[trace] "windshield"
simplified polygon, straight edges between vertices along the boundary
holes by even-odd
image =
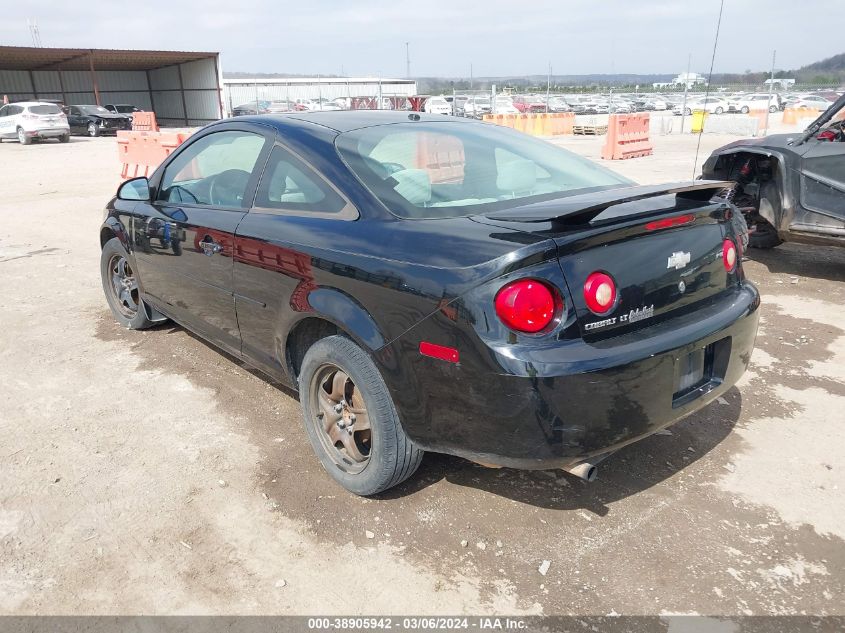
[[[464,123],[409,123],[359,129],[339,135],[336,142],[339,152],[355,174],[391,212],[401,217],[417,219],[467,216],[565,196],[587,189],[617,187],[632,182],[590,161],[551,144],[505,128]]]
[[[85,114],[112,114],[102,106],[89,106],[78,106],[80,110]]]

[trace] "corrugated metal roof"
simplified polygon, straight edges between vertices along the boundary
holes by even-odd
[[[215,58],[219,53],[212,52],[159,51],[147,50],[95,49],[61,48],[48,48],[0,46],[0,70],[89,70],[89,57],[93,59],[95,70],[149,70],[202,59]]]

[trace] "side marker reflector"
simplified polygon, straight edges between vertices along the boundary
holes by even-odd
[[[419,350],[422,355],[454,363],[459,363],[459,353],[457,349],[438,345],[428,342],[421,342],[419,346]]]

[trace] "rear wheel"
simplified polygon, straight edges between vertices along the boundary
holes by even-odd
[[[420,464],[423,454],[404,433],[389,392],[378,370],[366,352],[348,338],[336,335],[319,340],[305,354],[299,376],[299,392],[307,434],[316,454],[326,471],[347,490],[359,495],[373,495],[399,484],[413,474]]]
[[[25,131],[21,128],[17,128],[17,136],[20,144],[24,145],[28,145],[32,143],[32,138],[26,135]]]
[[[717,107],[715,110],[715,114],[719,115],[723,113],[724,111],[725,110],[721,107]]]
[[[87,127],[87,132],[90,137],[98,137],[100,133],[100,129],[98,125],[92,122]]]
[[[60,136],[59,139],[61,143],[68,143],[70,140],[70,135],[71,134],[67,133]]]
[[[769,112],[772,113],[774,113],[778,111],[779,110],[777,106],[773,105],[772,104],[769,108]]]
[[[776,228],[759,212],[757,215],[748,219],[754,228],[749,237],[749,245],[754,248],[767,249],[773,248],[782,243]],[[759,210],[775,220],[781,216],[781,197],[777,184],[770,180],[761,187],[760,195]]]

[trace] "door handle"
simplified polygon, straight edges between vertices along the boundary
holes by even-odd
[[[213,241],[214,240],[207,236],[199,244],[200,247],[205,255],[210,257],[211,256],[222,251],[222,245],[218,243]]]

